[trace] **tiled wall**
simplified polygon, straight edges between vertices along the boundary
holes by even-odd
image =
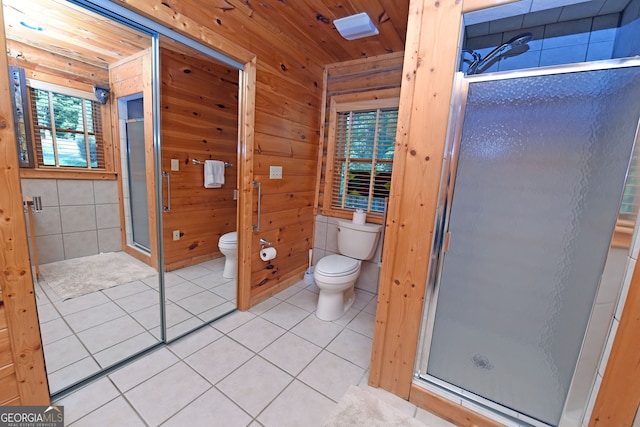
[[[23,196],[42,196],[43,212],[33,214],[39,263],[44,264],[57,261],[102,253],[122,250],[117,181],[91,180],[22,179]]]
[[[323,257],[329,255],[338,253],[337,240],[338,218],[316,215],[313,261],[314,266]],[[373,258],[368,261],[363,261],[360,274],[356,283],[355,288],[377,294],[378,288],[380,268],[378,265],[382,244],[382,238],[379,239],[378,248]]]
[[[612,59],[618,31],[619,13],[606,15],[526,28],[519,30],[496,33],[477,37],[473,37],[473,30],[467,32],[467,38],[465,42],[465,48],[479,53],[484,57],[497,46],[521,33],[528,32],[533,33],[533,40],[528,43],[528,51],[524,47],[514,49],[484,69],[484,73],[555,65],[606,59]],[[460,71],[466,71],[468,64],[462,62]],[[464,58],[469,59],[470,55],[466,54]]]
[[[618,36],[615,45],[613,55],[614,58],[619,58],[640,55],[640,0],[632,0],[623,12],[618,32]]]

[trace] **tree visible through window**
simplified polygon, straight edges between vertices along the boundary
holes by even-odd
[[[40,89],[31,88],[31,98],[35,143],[39,166],[73,167],[86,168],[103,168],[102,139],[99,116],[99,104],[94,101],[77,97]]]
[[[330,138],[330,145],[328,162],[332,162],[327,179],[331,182],[329,202],[332,210],[347,210],[362,209],[370,213],[380,213],[384,211],[385,198],[389,196],[398,113],[397,102],[395,106],[380,108],[370,108],[363,110],[336,111],[332,118],[334,133]],[[341,109],[350,107],[347,103]]]
[[[640,148],[636,144],[632,157],[627,175],[627,180],[620,209],[620,218],[624,220],[629,220],[635,223],[640,205]]]

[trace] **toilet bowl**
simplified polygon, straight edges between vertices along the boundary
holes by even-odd
[[[322,320],[335,320],[341,317],[352,305],[355,298],[354,286],[360,272],[361,261],[341,255],[330,255],[321,259],[315,267],[314,274],[314,280],[320,291],[316,312],[316,316]]]
[[[223,273],[224,278],[236,278],[236,264],[237,242],[237,232],[233,231],[222,235],[218,242],[218,247],[220,251],[225,257],[225,261]]]
[[[316,315],[319,319],[327,321],[336,320],[348,311],[355,299],[354,287],[360,272],[362,260],[367,260],[372,258],[375,252],[381,226],[373,224],[356,224],[346,221],[338,221],[338,249],[340,254],[329,255],[321,259],[316,265],[313,273],[315,282],[319,289],[318,303],[316,311]]]

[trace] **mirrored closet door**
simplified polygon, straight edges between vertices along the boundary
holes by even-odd
[[[54,394],[76,383],[155,345],[162,340],[155,205],[152,72],[152,36],[64,1],[50,0],[3,0],[8,56],[14,89],[14,110],[22,131],[17,140],[21,161],[21,187],[25,208],[39,319],[50,392]]]
[[[236,273],[238,129],[240,65],[203,46],[116,5],[100,6],[83,0],[93,11],[64,0],[3,0],[3,5],[13,94],[21,172],[21,191],[24,199],[39,318],[50,392],[54,396],[163,342],[170,342],[236,309]],[[107,6],[114,20],[97,13]]]
[[[166,323],[167,341],[172,340],[236,309],[236,274],[237,172],[239,71],[201,52],[165,37],[161,37],[159,62],[161,86],[160,109],[161,160],[163,181],[163,207],[162,222]]]

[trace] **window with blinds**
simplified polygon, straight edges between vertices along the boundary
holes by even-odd
[[[90,169],[95,168],[104,168],[104,155],[103,142],[100,119],[100,104],[91,100],[41,89],[31,88],[31,105],[35,148],[39,166],[68,167],[73,167]]]
[[[346,210],[362,209],[370,213],[383,213],[385,200],[389,196],[398,113],[397,103],[395,107],[369,109],[362,111],[335,111],[334,138],[329,138],[333,143],[332,157],[331,178],[330,201],[331,209]]]

